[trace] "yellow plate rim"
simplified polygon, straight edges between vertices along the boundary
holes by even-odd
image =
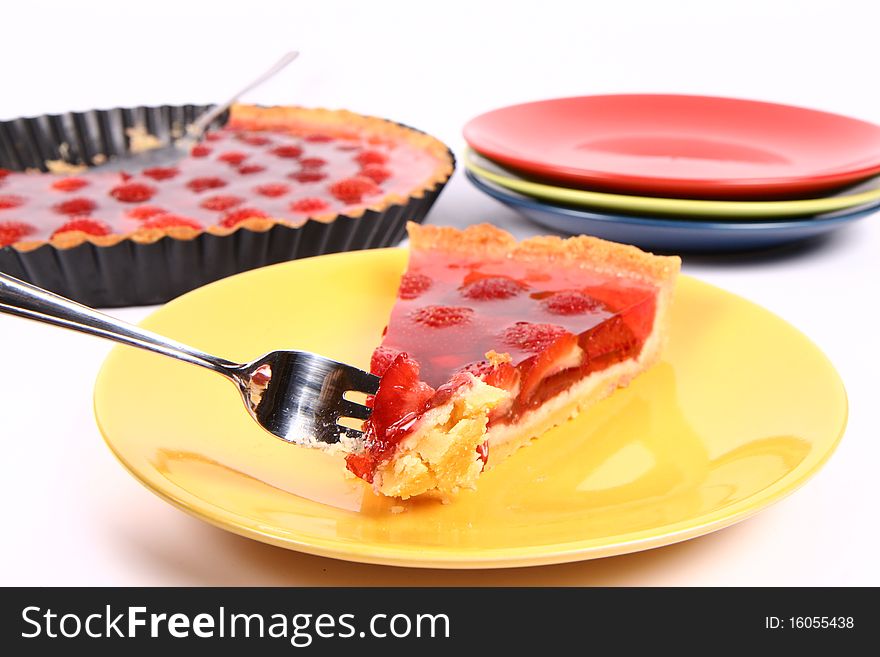
[[[675,215],[726,217],[733,219],[789,217],[793,218],[850,208],[880,199],[880,188],[850,195],[807,199],[776,201],[724,201],[665,198],[616,194],[561,187],[509,177],[488,169],[473,161],[476,152],[467,147],[464,159],[465,168],[479,176],[518,193],[551,201],[616,210]]]

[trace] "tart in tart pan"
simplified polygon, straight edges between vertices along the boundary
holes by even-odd
[[[402,238],[406,221],[421,221],[453,171],[454,161],[449,149],[431,136],[390,121],[341,110],[236,105],[183,160],[134,172],[88,170],[118,154],[169,142],[204,109],[191,106],[105,110],[0,123],[0,270],[94,306],[112,306],[159,303],[205,283],[247,269],[301,257],[394,244]]]

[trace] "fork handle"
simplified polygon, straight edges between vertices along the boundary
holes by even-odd
[[[109,339],[121,343],[161,354],[209,369],[234,379],[234,372],[240,365],[211,355],[110,316],[0,272],[0,312],[46,323]]]
[[[227,110],[243,95],[266,81],[278,73],[299,56],[299,51],[291,51],[286,53],[274,64],[267,70],[238,91],[229,99],[201,116],[189,127],[187,136],[194,140],[198,140],[202,134],[213,121]]]

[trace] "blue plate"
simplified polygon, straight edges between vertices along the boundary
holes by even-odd
[[[880,211],[880,201],[836,212],[788,220],[734,220],[728,221],[668,218],[621,215],[592,211],[545,203],[501,188],[466,171],[467,178],[480,190],[537,223],[557,231],[570,234],[586,234],[614,241],[636,245],[645,249],[672,252],[728,252],[768,248],[823,235]]]

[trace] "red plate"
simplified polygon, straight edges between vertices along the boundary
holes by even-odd
[[[505,107],[476,117],[464,127],[464,137],[480,153],[522,173],[547,180],[599,190],[681,198],[740,199],[773,199],[811,196],[880,173],[880,126],[834,114],[785,105],[726,98],[674,95],[609,95],[555,99]]]

